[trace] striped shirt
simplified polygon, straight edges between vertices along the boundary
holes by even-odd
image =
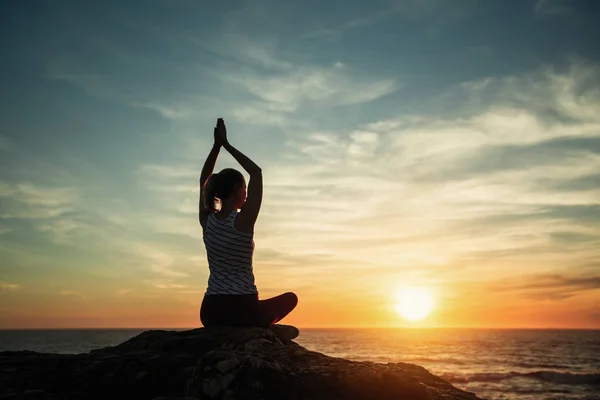
[[[238,231],[234,226],[234,222],[239,212],[233,210],[225,220],[220,220],[213,213],[209,214],[203,238],[206,248],[210,273],[206,295],[229,294],[227,295],[259,294],[255,282],[252,263],[254,247],[253,234]]]

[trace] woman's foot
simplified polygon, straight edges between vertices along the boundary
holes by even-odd
[[[269,327],[270,330],[275,333],[276,336],[283,342],[288,342],[295,338],[299,336],[299,331],[296,327],[288,325],[276,324]]]

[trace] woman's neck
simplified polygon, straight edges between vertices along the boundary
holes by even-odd
[[[237,211],[237,208],[232,204],[224,203],[226,204],[222,204],[222,206],[220,210],[219,209],[219,214],[224,215],[229,215],[231,212],[236,211]]]

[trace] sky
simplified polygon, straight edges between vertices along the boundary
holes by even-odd
[[[207,285],[208,269],[198,218],[199,173],[212,144],[212,130],[218,116],[226,120],[230,142],[254,160],[264,171],[264,199],[255,230],[254,272],[261,299],[292,290],[299,296],[299,305],[283,322],[301,327],[384,327],[407,326],[531,328],[600,328],[600,46],[600,2],[593,0],[371,0],[281,2],[274,0],[201,1],[163,0],[86,2],[59,0],[0,2],[0,271],[0,328],[149,327],[200,327],[199,308]],[[424,288],[434,296],[436,307],[424,321],[410,323],[395,312],[396,295],[401,287]],[[223,151],[215,168],[237,167],[233,158]]]

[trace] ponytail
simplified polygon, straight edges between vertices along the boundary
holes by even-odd
[[[215,205],[216,205],[218,193],[217,192],[219,180],[219,174],[214,172],[208,179],[206,183],[203,191],[204,195],[204,199],[203,199],[205,207],[209,213],[215,213],[217,210]]]

